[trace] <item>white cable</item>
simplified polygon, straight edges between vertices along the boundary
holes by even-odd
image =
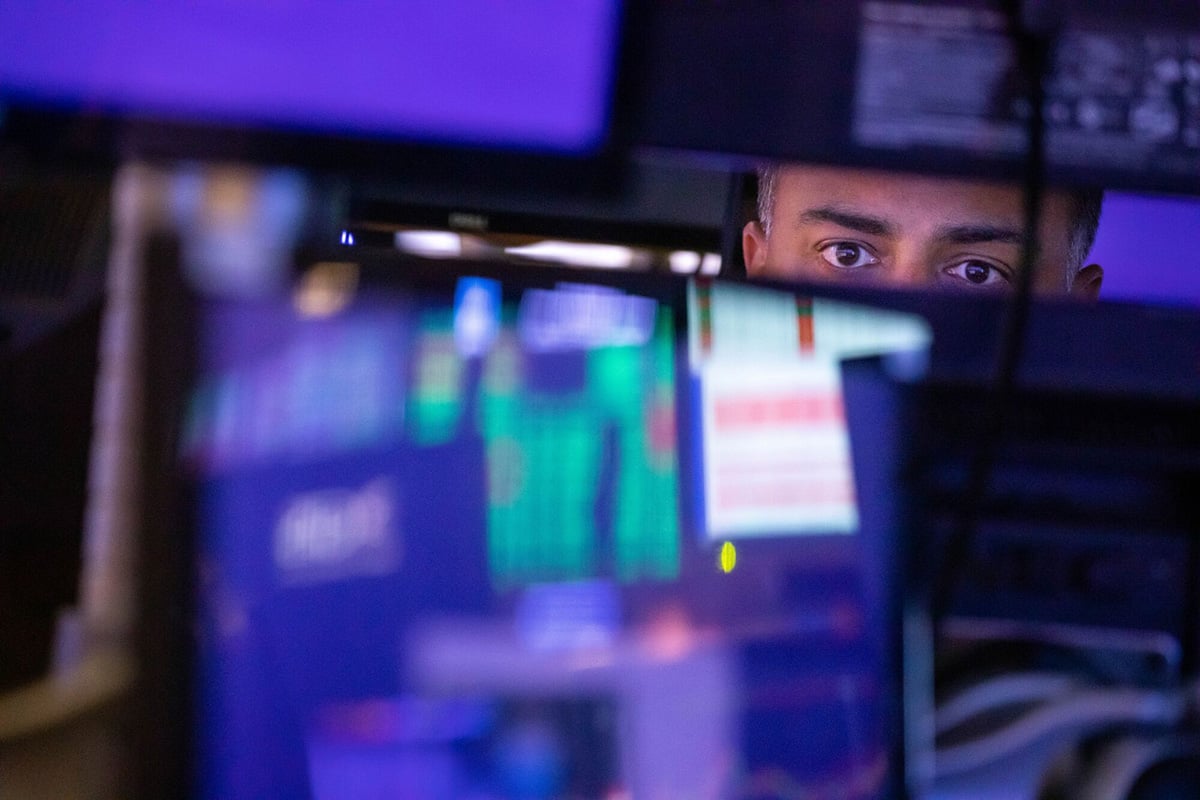
[[[1185,710],[1185,700],[1177,693],[1128,689],[1094,689],[1072,693],[1061,701],[1036,708],[996,732],[961,744],[939,749],[935,756],[935,774],[938,778],[969,771],[1000,760],[1036,743],[1049,735],[1067,730],[1094,731],[1115,725],[1144,723],[1165,725],[1177,722]]]
[[[973,685],[961,691],[939,705],[935,712],[935,731],[940,734],[957,726],[979,714],[1017,704],[1051,700],[1078,685],[1079,681],[1074,677],[1060,673],[1042,672],[1026,672],[1000,675]]]

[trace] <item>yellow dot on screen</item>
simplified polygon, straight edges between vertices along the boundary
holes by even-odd
[[[719,566],[724,573],[729,573],[735,568],[737,560],[737,554],[735,546],[732,542],[725,542],[720,549],[719,560]]]

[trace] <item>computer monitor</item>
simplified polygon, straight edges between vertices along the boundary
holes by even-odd
[[[1029,153],[1033,84],[1041,82],[1046,177],[1058,183],[1191,192],[1200,173],[1200,129],[1196,128],[1200,80],[1200,15],[1193,3],[1169,1],[1150,7],[1122,0],[1004,3],[958,0],[936,3],[862,0],[837,5],[803,2],[752,6],[714,3],[656,4],[638,35],[647,61],[635,123],[638,141],[750,160],[770,158],[1012,179]]]
[[[518,176],[532,154],[565,164],[596,157],[611,149],[624,10],[619,0],[578,0],[552,5],[526,2],[501,6],[476,0],[392,5],[368,2],[241,3],[207,0],[198,4],[54,3],[5,9],[0,49],[0,140],[56,158],[86,156],[110,159],[136,157],[229,158],[411,175],[431,172],[428,159],[449,150],[475,150],[509,157],[490,168]],[[458,166],[463,181],[490,162],[481,159],[471,167]]]
[[[786,305],[796,323],[775,344],[776,366],[829,375],[798,349],[805,314],[793,294],[724,296],[725,287],[698,287],[679,278],[541,269],[516,275],[485,264],[435,264],[401,255],[316,264],[291,294],[250,299],[195,297],[188,301],[196,347],[182,382],[159,383],[179,358],[151,360],[148,405],[185,386],[179,456],[191,501],[183,522],[195,575],[193,613],[173,668],[192,673],[191,700],[168,740],[190,744],[182,789],[204,798],[287,794],[475,797],[756,796],[782,791],[847,791],[854,797],[894,796],[903,783],[898,551],[885,526],[862,527],[825,517],[774,516],[770,524],[723,528],[705,508],[707,453],[687,443],[711,434],[702,409],[706,383],[731,376],[719,357],[737,352],[738,303],[769,307],[780,322]],[[688,337],[699,292],[717,298],[707,332]],[[840,451],[827,468],[849,481],[847,458]],[[724,402],[759,407],[724,385]],[[777,428],[797,422],[785,397]]]

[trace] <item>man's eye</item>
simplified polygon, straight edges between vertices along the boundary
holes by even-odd
[[[945,269],[947,275],[971,285],[985,287],[998,287],[1009,282],[1008,276],[997,267],[982,261],[965,261]]]
[[[851,242],[837,242],[820,249],[820,256],[831,265],[840,269],[850,269],[869,266],[879,263],[878,259],[871,254],[864,246]]]

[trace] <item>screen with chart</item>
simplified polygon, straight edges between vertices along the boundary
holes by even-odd
[[[864,798],[887,796],[898,779],[899,659],[894,640],[891,544],[857,531],[845,429],[832,358],[816,363],[818,341],[852,351],[859,326],[846,310],[773,290],[691,284],[675,279],[487,278],[443,267],[439,280],[423,283],[396,278],[350,291],[259,299],[197,301],[199,356],[183,430],[182,455],[195,487],[197,600],[193,788],[200,797],[361,796],[476,798],[667,796],[755,798],[787,786]],[[766,361],[735,370],[750,312],[762,319]],[[773,480],[744,475],[745,461],[756,448]],[[691,514],[694,491],[713,488],[723,500]],[[817,486],[782,507],[776,496],[811,480]],[[787,471],[794,455],[807,456],[809,472]]]

